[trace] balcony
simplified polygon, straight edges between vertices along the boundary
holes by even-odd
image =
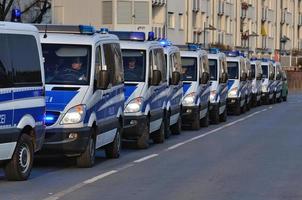
[[[234,43],[233,34],[229,33],[226,33],[225,36],[224,40],[225,38],[225,44],[232,47],[233,45],[234,47]]]
[[[159,25],[154,25],[152,28],[153,33],[154,31],[155,39],[165,38],[164,30],[163,26]]]
[[[224,2],[224,12],[225,16],[229,16],[229,17],[233,18],[233,12],[234,14],[233,9],[233,4],[229,2]]]
[[[275,20],[275,11],[271,9],[267,9],[266,13],[267,11],[267,21],[272,22],[276,21]]]
[[[251,6],[250,6],[247,11],[246,17],[249,19],[250,19],[255,22],[256,20],[256,16],[255,7]]]
[[[155,6],[162,6],[166,4],[167,2],[167,0],[152,0],[152,5]]]
[[[283,10],[282,14],[281,23],[285,24],[292,25],[293,17],[292,18],[292,13],[288,12],[287,10]]]

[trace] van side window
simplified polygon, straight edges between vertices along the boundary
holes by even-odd
[[[8,39],[10,46],[10,52],[12,60],[12,63],[14,71],[13,77],[14,83],[18,86],[42,86],[42,78],[40,65],[40,61],[37,43],[35,37],[29,35],[25,35],[9,34]]]
[[[173,59],[174,63],[173,67],[173,71],[176,71],[181,73],[182,71],[182,67],[180,54],[181,53],[177,52],[173,54]]]
[[[96,49],[95,58],[95,73],[96,71],[94,79],[96,82],[98,79],[98,75],[99,69],[100,71],[102,66],[102,62],[101,49],[99,45]]]
[[[171,81],[172,76],[172,72],[174,71],[173,67],[174,69],[174,62],[173,55],[172,53],[169,57],[169,72],[168,76]]]
[[[110,82],[111,82],[113,86],[123,83],[124,79],[123,78],[123,71],[122,58],[120,49],[119,44],[103,44],[105,62],[107,66],[107,70],[109,71],[110,77]]]
[[[7,88],[12,86],[12,78],[10,62],[9,50],[7,38],[4,34],[0,34],[0,42],[1,46],[0,51],[0,88]]]
[[[149,75],[148,79],[150,79],[148,81],[150,82],[153,76],[153,55],[151,50],[149,53]]]
[[[164,61],[165,61],[164,54],[164,53],[163,49],[154,49],[154,63],[153,67],[157,67],[157,70],[160,70],[162,74],[162,78],[163,82],[166,82],[167,80],[167,74],[166,65]],[[154,69],[155,71],[155,68]]]

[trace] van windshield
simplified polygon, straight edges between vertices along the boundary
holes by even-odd
[[[51,84],[74,85],[88,85],[90,77],[91,55],[91,46],[85,45],[79,45],[57,44],[42,44],[43,55],[45,59],[44,68],[45,66],[45,78],[46,84]]]
[[[122,52],[123,61],[124,71],[124,75],[125,81],[132,82],[144,82],[145,80],[146,66],[146,51],[144,50],[135,50],[123,49]]]
[[[189,57],[183,57],[181,58],[182,66],[182,80],[185,81],[196,81],[197,79],[197,58]]]
[[[217,64],[217,60],[215,59],[209,59],[210,76],[210,80],[212,80],[216,81],[217,79],[217,67],[218,69]]]
[[[262,65],[263,77],[264,78],[268,78],[268,65]]]
[[[238,79],[239,77],[239,75],[238,62],[227,62],[228,70],[228,78],[231,79]]]
[[[255,64],[252,64],[251,67],[251,74],[252,78],[255,78],[256,74],[255,70],[256,72],[256,68]]]

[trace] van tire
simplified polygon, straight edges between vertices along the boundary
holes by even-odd
[[[287,96],[281,97],[284,99],[282,100],[286,102],[287,100]]]
[[[213,107],[213,108],[210,115],[210,123],[213,124],[218,124],[220,122],[220,118],[219,113],[220,104],[216,105],[218,106]]]
[[[171,132],[173,135],[177,135],[181,134],[182,126],[181,117],[179,114],[179,117],[177,123],[171,126]]]
[[[89,168],[93,166],[95,162],[95,156],[96,150],[94,134],[91,134],[91,136],[89,140],[85,150],[80,156],[76,158],[76,161],[77,167],[82,168]],[[92,130],[92,133],[95,133],[95,130]]]
[[[199,130],[200,128],[200,110],[199,108],[195,116],[194,117],[193,121],[192,122],[192,127],[191,125],[192,130]]]
[[[154,133],[153,134],[152,139],[155,144],[159,144],[164,143],[165,139],[165,131],[164,118],[161,124],[160,129],[158,130]]]
[[[239,100],[235,106],[234,110],[234,114],[236,115],[240,115],[241,113],[241,109],[240,102],[241,104],[241,99],[239,99]]]
[[[121,128],[119,127],[118,126],[117,131],[113,142],[105,146],[105,153],[107,158],[115,159],[120,157],[121,141]]]
[[[6,178],[10,181],[22,181],[27,180],[30,174],[32,168],[33,162],[34,150],[34,146],[32,142],[31,137],[25,134],[22,134],[16,146],[14,154],[13,153],[12,159],[7,162],[4,168]]]
[[[149,140],[150,136],[149,131],[149,121],[147,118],[145,125],[144,124],[144,129],[142,135],[137,139],[136,143],[136,147],[139,149],[145,149],[149,148]]]
[[[219,116],[220,120],[220,122],[226,122],[227,120],[227,109],[225,108],[224,112]]]
[[[170,112],[166,112],[164,119],[163,117],[164,122],[165,136],[166,139],[170,137],[171,136],[170,123],[170,116],[171,118]]]
[[[209,125],[209,120],[210,122],[209,115],[209,110],[207,110],[205,117],[200,120],[200,126],[203,127],[208,127]]]

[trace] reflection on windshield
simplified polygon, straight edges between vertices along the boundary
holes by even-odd
[[[238,62],[227,62],[228,70],[228,75],[229,79],[237,79],[239,78],[238,73],[239,75],[238,70],[239,72],[238,67]]]
[[[185,81],[195,81],[197,80],[196,75],[197,77],[197,59],[195,58],[186,57],[182,57],[181,59],[182,65],[182,80]]]
[[[91,51],[91,46],[77,45],[53,44],[42,44],[43,55],[45,59],[45,64],[44,62],[45,70],[45,78],[46,84],[83,85],[89,84],[90,65]]]
[[[145,80],[146,59],[146,52],[143,50],[122,50],[123,63],[124,67],[124,73],[125,81],[134,82],[144,82]]]
[[[264,78],[268,78],[268,65],[262,65],[263,77]]]
[[[216,81],[217,79],[217,60],[213,59],[209,59],[210,76],[210,80],[212,80]]]

